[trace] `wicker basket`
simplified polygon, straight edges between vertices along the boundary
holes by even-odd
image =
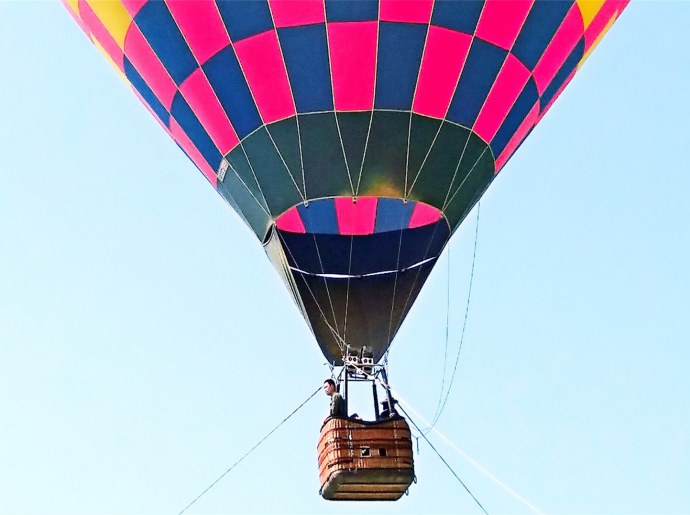
[[[397,500],[405,493],[415,478],[414,472],[412,446],[410,429],[404,418],[397,416],[384,421],[372,422],[351,419],[331,418],[326,420],[321,430],[318,446],[318,458],[321,489],[321,495],[328,500]]]

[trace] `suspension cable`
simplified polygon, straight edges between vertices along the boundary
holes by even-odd
[[[473,254],[469,285],[463,324],[460,339],[453,370],[445,396],[443,397],[443,386],[435,414],[430,427],[424,429],[427,433],[435,426],[444,410],[452,388],[456,374],[466,331],[472,290],[475,269],[478,237],[480,214],[480,210],[481,202],[477,202],[477,208]],[[448,329],[448,318],[447,316],[446,337],[446,347],[447,349]],[[444,358],[444,381],[445,379],[445,371],[446,363]],[[449,300],[447,310],[450,310]],[[441,396],[444,399],[441,404]]]
[[[445,332],[444,353],[442,377],[439,395],[434,416],[435,421],[438,414],[439,414],[444,394],[446,374],[449,337],[450,295],[451,251],[451,246],[448,244],[447,257],[447,265],[446,298],[446,323]],[[431,430],[431,426],[424,430],[427,431]]]
[[[224,472],[204,490],[192,501],[183,509],[177,515],[181,515],[185,512],[213,487],[250,454],[262,444],[266,440],[283,424],[305,405],[310,400],[323,388],[320,385],[311,395],[296,408],[266,435],[231,466]]]
[[[479,501],[460,478],[448,463],[433,445],[429,440],[424,432],[422,432],[414,421],[399,403],[398,407],[403,413],[409,421],[410,421],[436,454],[450,471],[457,480],[463,487],[483,512],[485,515],[489,514]]]

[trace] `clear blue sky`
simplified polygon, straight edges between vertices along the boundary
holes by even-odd
[[[0,159],[0,514],[177,513],[320,385],[329,372],[309,332],[255,238],[164,133],[57,2],[0,2],[1,102]],[[640,2],[631,4],[553,108],[501,174],[482,201],[474,287],[459,374],[438,430],[545,513],[690,514],[690,252],[689,93],[690,2]],[[328,400],[321,393],[190,509],[189,513],[481,513],[424,441],[416,457],[417,483],[399,503],[330,504],[319,497],[315,445]],[[417,411],[431,418],[438,398],[443,365],[447,282],[451,283],[449,356],[454,359],[465,309],[475,224],[474,211],[450,244],[450,274],[444,256],[395,341],[390,355],[392,384]],[[432,441],[491,514],[531,512],[431,433]]]

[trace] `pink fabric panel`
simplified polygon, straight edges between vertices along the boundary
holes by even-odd
[[[611,18],[618,12],[622,11],[625,6],[629,3],[629,0],[621,1],[617,1],[607,1],[596,15],[585,31],[585,46],[584,51],[586,52],[594,43]]]
[[[377,202],[377,197],[358,197],[356,204],[351,197],[339,197],[335,199],[335,205],[339,231],[341,235],[365,235],[374,233]]]
[[[539,93],[543,93],[583,34],[583,22],[581,14],[577,4],[575,2],[570,10],[537,64],[533,72],[534,77]]]
[[[331,66],[334,95],[335,109],[341,111],[369,110],[373,108],[374,94],[374,84],[376,68],[377,34],[377,21],[365,22],[327,23]]]
[[[170,111],[173,99],[177,89],[175,84],[141,33],[138,27],[133,24],[128,31],[125,41],[125,51],[128,57],[138,72],[146,82],[164,107]]]
[[[492,43],[508,50],[512,47],[533,3],[533,0],[490,0],[486,2],[479,21],[476,32],[476,36],[484,40]]]
[[[151,109],[146,101],[133,86],[132,90],[136,96],[141,102],[144,106],[151,114],[153,117],[170,137],[174,140],[174,137],[167,126],[163,123],[155,112]]]
[[[275,26],[277,28],[305,25],[325,22],[325,8],[323,0],[269,0],[270,7],[272,14]]]
[[[227,154],[239,141],[237,135],[205,75],[201,69],[196,69],[180,86],[180,90],[187,102],[214,143],[223,155]]]
[[[132,17],[135,17],[140,10],[149,0],[121,0],[123,5]]]
[[[283,231],[295,233],[306,233],[306,231],[302,220],[296,207],[292,207],[277,218],[276,223],[277,228]]]
[[[496,80],[474,125],[473,130],[486,142],[491,141],[500,127],[508,113],[514,104],[530,76],[529,71],[513,54],[509,54]]]
[[[495,165],[495,173],[497,174],[502,168],[522,141],[523,141],[531,128],[536,124],[539,111],[539,103],[537,102],[530,111],[509,142],[496,160]]]
[[[93,35],[120,70],[124,72],[124,54],[117,43],[106,29],[87,3],[83,0],[79,0],[78,4],[81,17],[89,32]]]
[[[295,111],[294,103],[276,33],[273,29],[235,43],[235,48],[237,55],[258,108],[264,122],[268,123],[294,115]]]
[[[541,115],[540,113],[538,122],[543,118],[547,111],[549,110],[556,100],[567,86],[574,76],[577,70],[576,68],[564,82],[559,89],[554,95],[547,106],[545,106],[541,111]]]
[[[223,48],[230,44],[228,35],[217,8],[213,2],[194,0],[167,0],[167,4],[171,13],[197,61],[201,65]]]
[[[415,206],[409,222],[409,228],[421,227],[427,225],[437,222],[441,217],[441,211],[429,205],[419,202]]]
[[[422,114],[438,118],[444,118],[448,109],[470,46],[472,39],[470,35],[434,26],[430,26],[413,104],[413,111]]]
[[[217,188],[217,177],[215,173],[184,132],[177,122],[171,116],[170,121],[170,132],[175,140],[184,150],[194,163],[206,177],[213,186]]]
[[[434,0],[380,0],[380,19],[383,21],[421,23],[429,23]]]

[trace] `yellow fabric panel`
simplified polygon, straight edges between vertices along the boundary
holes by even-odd
[[[91,36],[92,41],[101,54],[105,57],[110,64],[118,74],[128,85],[131,85],[130,81],[127,78],[110,56],[101,45],[98,40]]]
[[[63,0],[63,3],[71,9],[75,15],[79,18],[81,18],[79,11],[78,4],[78,0]]]
[[[132,18],[123,5],[120,0],[86,0],[88,4],[122,50],[124,46],[125,37],[129,28],[132,23]]]
[[[612,16],[591,46],[583,56],[578,65],[578,70],[582,65],[599,43],[618,17],[620,13],[619,11],[616,11],[614,15]]]
[[[604,4],[606,0],[576,0],[577,4],[582,16],[584,27],[586,29]]]

